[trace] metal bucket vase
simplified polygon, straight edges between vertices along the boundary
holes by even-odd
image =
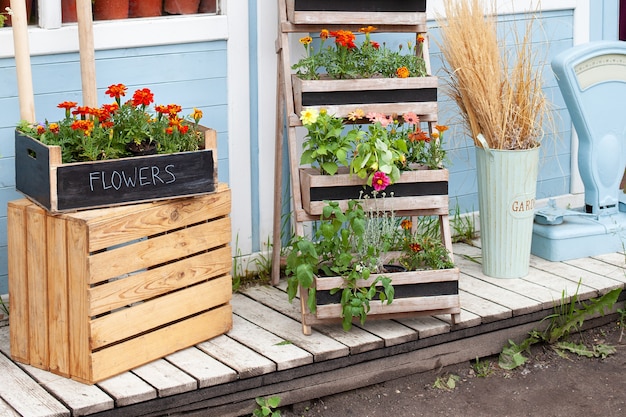
[[[483,271],[485,275],[497,278],[520,278],[528,275],[530,256],[540,147],[527,150],[495,150],[476,147],[476,154],[480,219],[480,231],[482,251]]]

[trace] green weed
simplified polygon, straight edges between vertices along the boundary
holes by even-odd
[[[281,401],[280,397],[274,396],[275,397],[265,398],[257,397],[255,400],[257,404],[258,408],[253,411],[252,417],[281,417],[281,414],[279,410],[273,410],[278,407]]]

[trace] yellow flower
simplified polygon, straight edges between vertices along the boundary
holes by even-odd
[[[302,121],[303,125],[308,125],[313,124],[317,121],[319,114],[318,110],[312,109],[306,109],[301,111],[301,115],[300,120]]]
[[[310,44],[312,42],[312,38],[309,36],[305,36],[307,37],[300,38],[299,41],[301,44],[306,45]]]
[[[352,121],[357,121],[355,120],[361,119],[365,117],[365,112],[361,109],[357,109],[354,111],[349,113],[348,115],[348,119]]]
[[[203,116],[203,112],[201,110],[194,107],[191,116],[197,123]]]

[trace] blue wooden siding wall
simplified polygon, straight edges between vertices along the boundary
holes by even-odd
[[[158,104],[176,103],[182,106],[184,114],[188,114],[195,106],[205,113],[201,124],[215,129],[218,134],[218,174],[220,182],[228,182],[229,175],[228,166],[227,62],[226,41],[216,41],[165,46],[100,51],[96,52],[96,71],[99,103],[109,103],[112,99],[103,93],[110,84],[124,83],[128,88],[127,99],[138,88],[150,88],[155,95],[155,99]],[[0,59],[0,294],[7,294],[7,202],[23,196],[15,190],[14,155],[14,129],[19,117],[19,107],[17,95],[15,64],[14,59]],[[64,114],[55,105],[66,100],[82,103],[79,55],[73,53],[47,56],[36,56],[31,59],[35,97],[36,116],[38,120],[59,120]]]
[[[556,54],[573,46],[573,11],[543,12],[540,20],[534,21],[532,41],[538,58],[542,59],[546,64],[543,69],[544,83],[544,90],[552,103],[555,131],[543,138],[537,192],[537,199],[566,194],[570,192],[570,175],[571,127],[570,119],[549,64]],[[441,90],[438,98],[439,104],[439,123],[447,125],[451,128],[445,135],[446,148],[448,149],[450,177],[450,205],[452,210],[460,209],[460,213],[478,211],[478,204],[474,145],[462,126],[458,108]],[[430,50],[432,73],[440,77],[440,87],[445,88],[447,76],[442,69],[442,58],[438,43],[441,34],[435,22],[429,22]],[[512,30],[516,28],[519,33],[524,33],[530,16],[524,15],[506,15],[499,18],[498,24],[499,36],[506,40],[506,45],[512,45],[515,41]]]

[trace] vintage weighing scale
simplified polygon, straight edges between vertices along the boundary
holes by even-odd
[[[585,206],[577,209],[559,209],[552,200],[548,207],[536,211],[531,251],[535,255],[553,261],[559,261],[603,254],[623,250],[626,245],[626,195],[620,188],[626,165],[626,42],[610,41],[599,41],[575,47],[558,55],[551,64],[579,138],[579,171],[585,188],[584,199]]]

